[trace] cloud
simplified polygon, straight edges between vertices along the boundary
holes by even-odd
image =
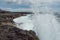
[[[42,3],[51,3],[52,5],[53,2],[60,1],[60,0],[5,0],[5,2],[15,3],[20,5],[21,4],[29,5],[30,4],[36,4],[40,5]]]
[[[25,5],[30,4],[36,4],[36,5],[41,3],[44,2],[52,3],[54,1],[52,0],[5,0],[6,2],[15,3],[20,5],[21,4],[27,4]]]
[[[46,8],[45,7],[48,7],[48,10],[50,8],[54,9],[54,8],[57,9],[56,7],[60,6],[58,4],[60,4],[60,3],[58,3],[58,2],[60,2],[60,0],[5,0],[6,3],[7,3],[6,5],[8,6],[5,6],[5,3],[4,6],[2,6],[2,7],[6,7],[5,9],[7,10],[11,10],[11,11],[24,11],[25,10],[25,11],[28,10],[28,11],[30,10],[31,11],[30,9],[32,8],[33,5],[36,5],[40,7],[41,10],[46,10]],[[8,4],[8,3],[11,3],[12,5]],[[53,4],[54,6],[52,6]],[[59,9],[60,7],[58,8]],[[23,5],[25,5],[23,6]],[[9,7],[7,8],[7,7]],[[57,3],[56,2],[57,2]],[[34,4],[35,3],[35,4]],[[57,3],[58,3],[58,4]],[[8,4],[8,5],[7,4]],[[58,5],[58,6],[57,5]],[[1,7],[1,6],[0,7]],[[52,6],[52,7],[51,6]]]
[[[5,2],[16,3],[17,4],[21,4],[22,2],[22,0],[5,0]]]
[[[29,4],[28,0],[5,0],[5,2],[15,3],[20,5],[21,4]]]
[[[6,10],[9,11],[20,12],[18,11],[22,12],[20,11],[27,11],[25,12],[31,11],[30,3],[28,2],[26,1],[28,0],[23,1],[25,0],[2,0],[2,3],[0,0],[0,9]]]
[[[45,2],[51,3],[54,1],[52,0],[27,0],[30,1],[32,3],[39,4],[43,2],[44,2],[47,3]]]

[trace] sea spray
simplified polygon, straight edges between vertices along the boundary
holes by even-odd
[[[58,26],[60,26],[56,19],[56,16],[55,18],[54,13],[50,7],[51,3],[52,5],[53,0],[44,0],[46,1],[42,0],[28,0],[32,5],[31,6],[33,13],[34,13],[32,17],[32,21],[34,25],[33,29],[36,33],[40,40],[60,40],[60,30],[59,32],[60,27]],[[47,4],[48,5],[45,4],[46,2]],[[43,7],[42,5],[43,3]],[[19,20],[20,20],[20,19],[19,18]],[[18,20],[18,22],[19,22],[19,21]]]
[[[42,0],[36,0],[36,1],[32,1],[32,2],[30,1],[32,3],[32,6],[31,7],[32,7],[32,10],[34,14],[33,16],[34,27],[33,30],[35,31],[38,36],[40,40],[60,40],[58,35],[60,35],[60,33],[58,31],[59,30],[59,26],[60,26],[59,23],[57,22],[56,17],[53,14],[54,14],[53,10],[50,8],[50,6],[52,4],[53,0],[48,1],[48,0],[42,1]],[[43,6],[40,4],[43,3],[44,5]],[[45,3],[47,3],[47,5]],[[42,7],[41,7],[42,6]]]

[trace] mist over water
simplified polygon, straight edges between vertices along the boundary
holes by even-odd
[[[58,22],[53,14],[40,14],[36,16],[37,17],[33,19],[34,21],[34,26],[35,24],[34,29],[34,30],[37,34],[40,39],[43,40],[57,40],[57,39],[60,40],[59,37],[60,39],[60,36],[57,36],[60,35],[60,31],[59,32],[60,27],[58,26],[60,26]],[[36,18],[37,18],[37,19],[36,20]],[[59,33],[59,34],[58,34],[58,33]]]
[[[32,9],[34,14],[33,18],[34,26],[33,30],[34,28],[34,30],[37,34],[40,40],[60,40],[60,33],[59,29],[60,31],[60,26],[58,20],[57,22],[56,16],[55,16],[53,11],[55,10],[53,10],[48,6],[54,1],[51,0],[50,2],[48,1],[46,2],[46,0],[45,3],[47,3],[48,4],[45,4],[44,3],[44,2],[42,2],[39,1],[41,0],[37,0],[37,1],[30,2],[32,3]],[[41,4],[42,3],[45,5],[43,5],[43,6]],[[42,6],[41,8],[40,6],[41,6]]]
[[[22,29],[25,29],[25,30],[34,30],[39,38],[40,40],[60,40],[60,25],[59,25],[60,23],[59,23],[59,17],[60,17],[60,15],[59,14],[54,12],[55,10],[50,7],[53,4],[53,0],[46,0],[44,1],[44,0],[30,0],[28,1],[29,2],[31,3],[31,7],[34,14],[32,15],[32,17],[30,17],[32,20],[29,19],[29,16],[20,17],[14,20],[16,23],[24,23],[21,25],[20,24],[17,26],[16,26],[21,28],[22,27]],[[33,26],[32,26],[33,23]],[[29,20],[31,20],[29,21]],[[20,27],[20,26],[22,26]],[[28,20],[28,21],[27,20]],[[24,26],[25,25],[25,26]]]

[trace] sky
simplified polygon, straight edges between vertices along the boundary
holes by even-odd
[[[39,2],[38,5],[39,3],[40,7],[44,7],[43,8],[46,6],[49,8],[53,9],[51,10],[55,10],[59,11],[60,9],[60,0],[0,0],[0,9],[12,11],[31,11],[31,7],[33,2],[37,2],[35,3]],[[49,2],[51,4],[48,4]],[[47,1],[48,3],[46,3]],[[40,4],[41,2],[41,6]]]
[[[21,11],[19,10],[24,11],[22,10],[26,11],[24,10],[30,11],[31,10],[30,3],[27,3],[27,2],[23,0],[24,1],[17,0],[19,1],[15,0],[0,0],[0,9],[12,11]]]

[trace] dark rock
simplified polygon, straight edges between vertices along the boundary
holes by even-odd
[[[0,26],[0,40],[38,40],[38,37],[37,37],[35,32],[31,30],[32,31],[23,30],[13,26],[7,25],[4,25]]]

